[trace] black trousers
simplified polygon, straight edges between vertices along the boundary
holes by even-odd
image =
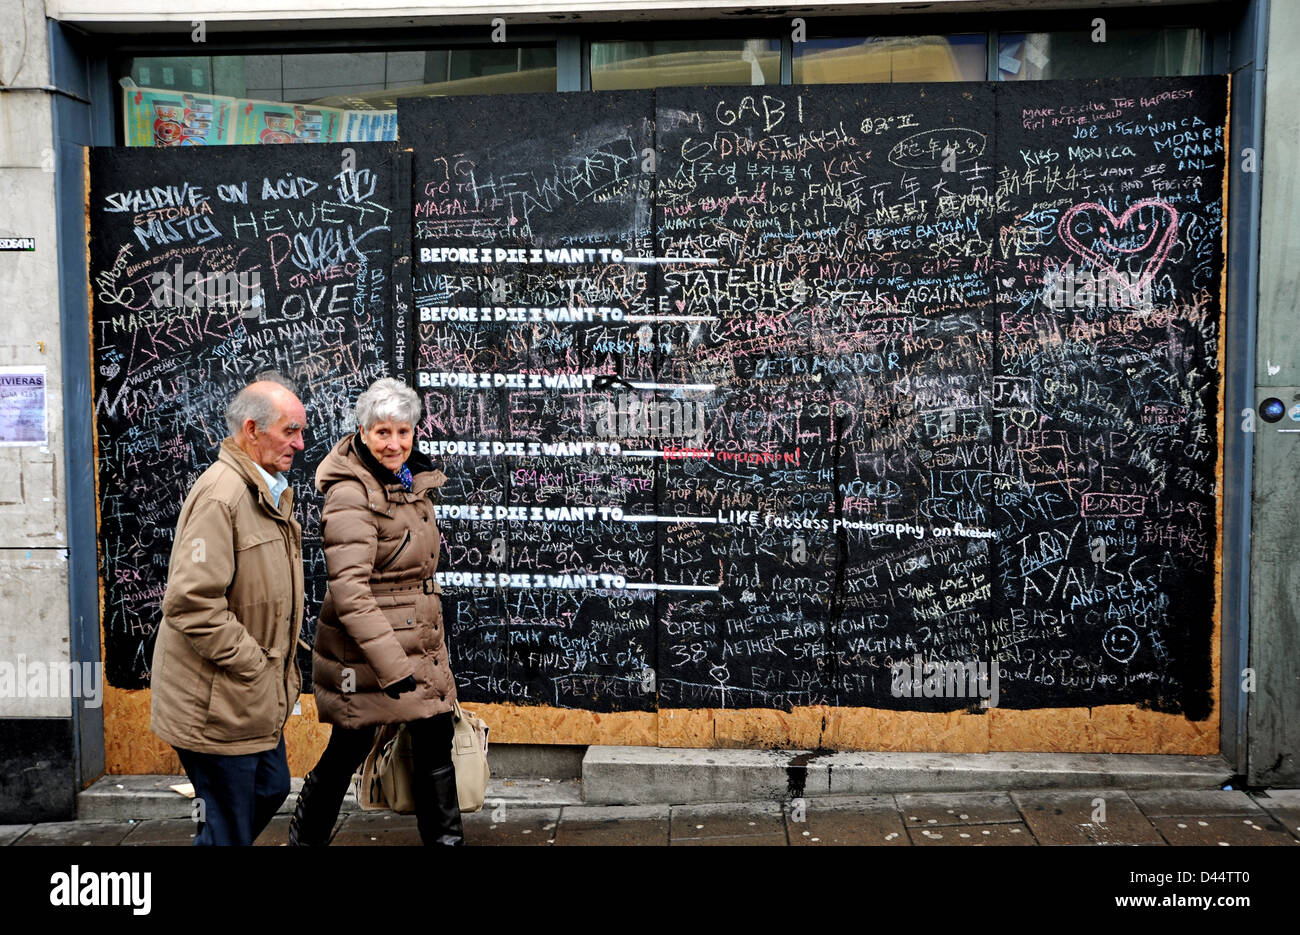
[[[328,819],[328,827],[332,827],[348,789],[352,776],[364,761],[373,744],[378,727],[348,729],[335,725],[332,730],[329,742],[319,761],[311,771],[317,785],[307,806],[314,814],[309,816],[311,825],[320,829]],[[413,767],[416,776],[426,776],[435,769],[451,765],[451,751],[454,729],[453,715],[450,711],[422,720],[407,722],[406,726],[411,735]]]
[[[284,740],[282,736],[275,750],[252,754],[224,755],[197,752],[176,748],[181,762],[194,788],[197,801],[196,816],[201,821],[193,845],[250,846],[268,824],[290,792],[290,777]]]

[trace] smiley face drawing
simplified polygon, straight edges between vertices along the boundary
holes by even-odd
[[[1102,636],[1101,644],[1104,651],[1112,658],[1119,662],[1126,663],[1132,659],[1136,653],[1139,645],[1139,640],[1136,631],[1125,625],[1120,624],[1111,627]]]

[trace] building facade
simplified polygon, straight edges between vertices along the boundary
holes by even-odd
[[[86,147],[236,142],[321,141],[366,138],[330,134],[329,119],[363,122],[375,139],[390,138],[397,98],[629,90],[705,85],[762,87],[1230,75],[1230,151],[1225,154],[1226,212],[1222,390],[1221,546],[1218,551],[1217,733],[1196,751],[1216,752],[1251,784],[1287,786],[1299,782],[1300,638],[1288,564],[1298,534],[1286,507],[1300,492],[1300,483],[1286,466],[1295,442],[1290,420],[1255,420],[1265,399],[1300,402],[1300,357],[1287,251],[1297,166],[1291,144],[1300,123],[1288,57],[1268,54],[1300,36],[1300,12],[1281,2],[1128,3],[947,0],[931,3],[579,3],[527,2],[446,7],[378,0],[329,5],[284,0],[250,13],[245,5],[177,0],[7,0],[2,17],[9,40],[0,48],[0,112],[6,211],[0,237],[15,239],[0,261],[10,305],[0,369],[41,383],[26,412],[43,403],[45,432],[0,450],[0,604],[10,611],[0,626],[0,661],[12,668],[9,691],[0,672],[0,821],[71,817],[77,791],[105,772],[164,772],[167,762],[133,753],[147,738],[147,690],[116,691],[103,676],[104,642],[93,372],[111,363],[94,356],[88,325],[94,285],[87,276]],[[254,130],[218,125],[221,101],[261,121]],[[304,724],[302,762],[323,736]],[[1045,749],[1107,749],[1073,744],[1069,730]],[[522,729],[505,740],[547,742],[543,731]],[[619,742],[576,732],[561,742]]]

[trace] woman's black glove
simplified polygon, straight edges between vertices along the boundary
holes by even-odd
[[[417,689],[417,683],[413,676],[407,676],[406,678],[383,689],[384,693],[395,700],[403,693],[414,691]]]

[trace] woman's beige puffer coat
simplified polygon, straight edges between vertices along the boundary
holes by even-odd
[[[338,442],[316,471],[316,485],[325,495],[321,526],[329,580],[313,651],[314,696],[321,722],[352,728],[423,719],[451,710],[456,694],[444,632],[440,592],[434,577],[441,542],[432,510],[434,493],[447,478],[414,450],[406,462],[414,478],[411,492],[398,483],[381,483],[358,451],[364,447],[358,435],[350,435]],[[412,675],[418,687],[394,700],[381,690]]]

